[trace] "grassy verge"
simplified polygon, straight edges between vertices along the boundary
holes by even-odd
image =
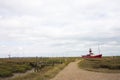
[[[120,71],[120,57],[105,57],[107,58],[95,59],[84,59],[79,62],[79,67],[83,69],[85,69],[91,71],[104,72],[110,73],[109,72],[115,73],[119,73]]]
[[[67,61],[66,63],[54,65],[55,66],[48,66],[42,69],[40,70],[42,71],[36,72],[35,72],[28,74],[24,76],[18,77],[16,77],[13,79],[10,80],[48,80],[52,78],[58,73],[60,72],[58,71],[61,71],[68,63]]]

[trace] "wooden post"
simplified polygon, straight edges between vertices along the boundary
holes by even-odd
[[[38,64],[37,55],[36,57],[35,68],[35,70],[33,71],[38,72]]]

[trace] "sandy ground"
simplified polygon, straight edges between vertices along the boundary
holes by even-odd
[[[53,79],[50,80],[120,80],[120,73],[104,73],[94,72],[83,70],[79,68],[77,63],[80,61],[75,61],[77,62],[73,62],[71,63],[60,72],[59,71],[59,75],[58,73]]]

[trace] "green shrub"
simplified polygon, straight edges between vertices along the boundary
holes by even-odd
[[[0,69],[0,77],[6,77],[14,75],[12,73],[12,72],[4,69]]]
[[[13,72],[17,73],[20,72],[26,72],[26,71],[31,69],[31,67],[26,65],[14,65],[13,68]]]

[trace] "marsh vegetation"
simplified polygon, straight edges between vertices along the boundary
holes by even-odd
[[[12,76],[14,76],[15,73],[25,73],[27,71],[34,69],[34,72],[27,74],[23,76],[18,76],[11,79],[11,78],[7,80],[25,80],[29,79],[30,80],[39,80],[37,79],[41,80],[45,79],[46,80],[49,78],[53,77],[62,69],[69,63],[75,60],[77,58],[70,58],[64,57],[58,58],[60,57],[54,58],[50,58],[48,57],[44,58],[40,57],[35,57],[37,58],[9,58],[11,59],[7,58],[4,58],[0,59],[0,78],[4,78]]]
[[[120,72],[120,57],[118,56],[114,57],[116,56],[112,57],[105,57],[97,59],[96,57],[96,59],[86,58],[81,60],[79,64],[79,67],[90,71],[104,72],[116,72],[114,73],[119,72]]]

